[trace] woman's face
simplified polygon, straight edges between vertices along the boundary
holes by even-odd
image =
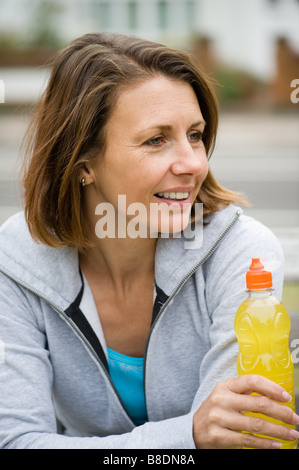
[[[174,232],[183,230],[187,223],[192,205],[208,170],[208,165],[205,148],[201,139],[205,124],[196,96],[191,86],[182,81],[177,81],[158,76],[126,89],[120,95],[106,128],[106,147],[104,155],[100,156],[98,164],[93,168],[92,200],[94,204],[109,203],[113,205],[118,216],[126,217],[127,223],[139,214],[138,222],[154,232]],[[161,216],[150,217],[152,207],[152,215],[157,208],[162,209]],[[132,203],[140,203],[130,207],[140,212],[131,211],[129,216],[127,209]],[[122,195],[122,203],[120,208],[119,199]],[[126,206],[126,211],[124,216],[124,199]],[[168,221],[165,226],[166,212]],[[138,208],[142,209],[142,215]]]

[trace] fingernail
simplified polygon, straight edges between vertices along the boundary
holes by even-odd
[[[272,442],[272,448],[275,449],[281,449],[282,445],[282,443],[278,442]]]
[[[288,402],[292,400],[292,397],[288,392],[284,391],[282,395],[284,401]]]
[[[289,433],[291,438],[293,439],[297,439],[299,436],[299,432],[298,432],[295,430],[291,429]]]

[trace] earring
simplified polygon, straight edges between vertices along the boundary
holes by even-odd
[[[86,184],[84,176],[81,180],[81,185],[84,187]]]

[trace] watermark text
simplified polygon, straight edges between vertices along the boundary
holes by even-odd
[[[292,360],[294,364],[298,364],[299,362],[299,339],[293,339],[290,344],[291,354]]]
[[[179,238],[184,237],[184,247],[187,249],[196,249],[201,247],[203,239],[203,203],[194,203],[193,207],[194,217],[197,222],[196,226],[191,223],[191,213],[192,207],[191,203],[187,203],[172,201],[169,205],[165,202],[157,203],[151,203],[147,206],[142,203],[136,202],[132,203],[127,206],[126,195],[118,195],[118,203],[116,208],[110,203],[106,202],[98,204],[95,209],[95,214],[100,217],[95,226],[95,234],[99,239],[110,238],[129,238],[133,239],[140,238]]]
[[[292,80],[290,87],[295,89],[291,92],[290,98],[292,103],[296,104],[299,103],[299,78],[297,79]]]

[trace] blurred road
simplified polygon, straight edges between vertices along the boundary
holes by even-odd
[[[218,180],[225,186],[245,193],[253,206],[244,211],[257,218],[271,228],[279,238],[282,244],[286,258],[286,278],[290,280],[299,280],[299,104],[298,113],[278,114],[244,113],[222,113],[217,145],[210,164],[211,168]],[[21,160],[18,158],[19,148],[30,117],[15,111],[8,114],[0,113],[0,225],[11,215],[20,209],[20,192],[17,180]]]
[[[291,113],[285,113],[265,114],[257,112],[223,114],[220,123],[218,143],[214,154],[211,160],[211,167],[218,180],[229,188],[245,193],[251,204],[251,208],[246,208],[245,212],[259,220],[272,229],[282,244],[286,260],[286,279],[299,281],[299,106]]]

